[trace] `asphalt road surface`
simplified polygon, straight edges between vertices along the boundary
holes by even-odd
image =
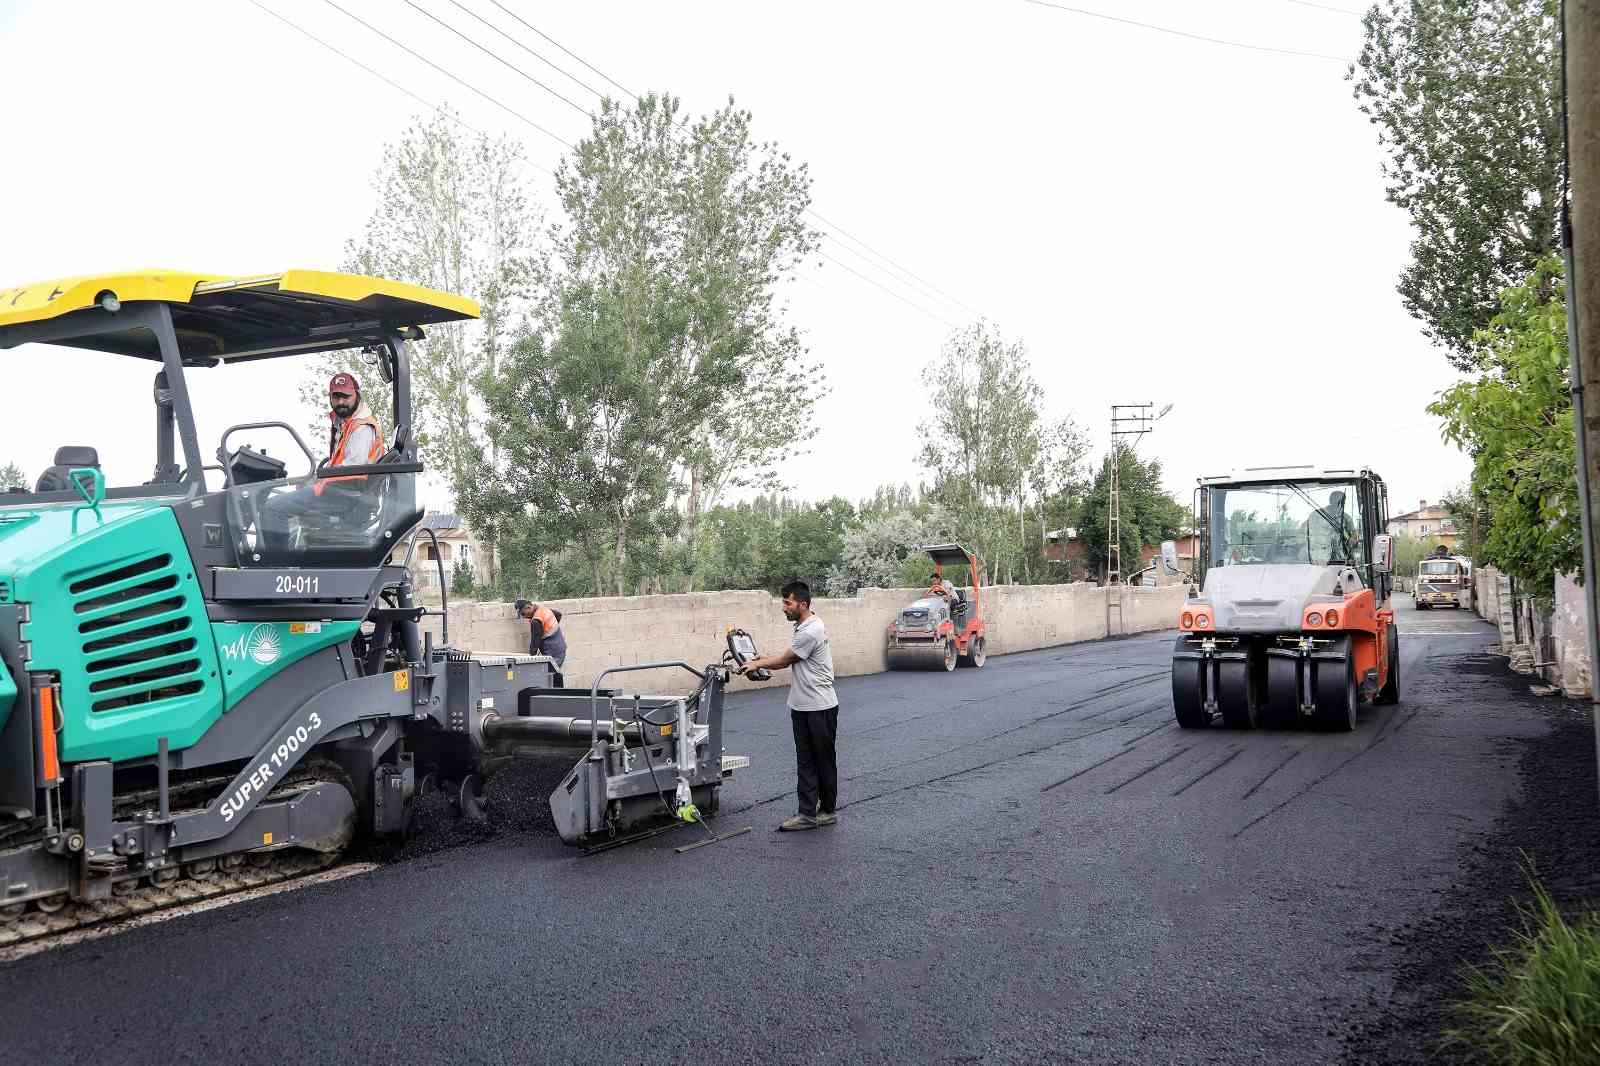
[[[1356,733],[1180,731],[1170,713],[1168,633],[992,658],[983,671],[876,675],[841,682],[841,824],[801,835],[773,832],[793,810],[793,746],[781,690],[735,696],[727,751],[754,758],[724,790],[720,830],[753,824],[755,833],[677,856],[688,830],[586,858],[547,837],[505,838],[36,955],[0,968],[0,1043],[15,1062],[685,1062],[1335,1062],[1339,1018],[1391,982],[1375,931],[1421,918],[1457,875],[1457,846],[1490,825],[1514,788],[1517,740],[1547,727],[1503,698],[1502,663],[1484,654],[1496,633],[1465,611],[1416,612],[1402,596],[1402,703],[1364,710]]]

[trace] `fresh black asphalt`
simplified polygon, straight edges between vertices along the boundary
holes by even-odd
[[[992,658],[982,671],[883,674],[841,681],[841,824],[801,835],[773,832],[793,810],[793,746],[781,689],[734,696],[727,750],[754,760],[725,787],[719,830],[754,825],[755,833],[677,856],[689,829],[588,858],[546,836],[516,835],[391,864],[370,873],[46,952],[0,968],[0,1044],[10,1062],[186,1062],[893,1062],[1300,1063],[1339,1059],[1338,1019],[1392,981],[1373,931],[1421,918],[1456,877],[1461,842],[1488,828],[1514,791],[1517,742],[1548,727],[1490,679],[1504,667],[1485,653],[1496,632],[1466,612],[1419,612],[1403,604],[1401,704],[1364,710],[1355,733],[1181,731],[1170,714],[1168,633]]]

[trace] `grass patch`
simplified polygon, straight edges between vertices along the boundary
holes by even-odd
[[[1470,998],[1459,1007],[1467,1022],[1447,1034],[1450,1041],[1469,1045],[1489,1061],[1524,1066],[1562,1066],[1579,1063],[1600,1063],[1600,918],[1587,912],[1574,922],[1567,921],[1546,890],[1535,881],[1533,906],[1520,908],[1524,925],[1509,947],[1493,949],[1491,964],[1471,971],[1468,980]]]

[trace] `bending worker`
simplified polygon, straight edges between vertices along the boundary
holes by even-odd
[[[529,654],[547,656],[554,661],[558,671],[562,669],[567,652],[567,644],[561,626],[561,613],[552,608],[519,598],[514,605],[520,617],[529,622],[530,630]]]

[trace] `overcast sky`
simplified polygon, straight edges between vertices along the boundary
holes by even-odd
[[[922,292],[837,236],[823,247],[833,257],[789,288],[793,317],[832,381],[814,448],[787,469],[799,496],[866,496],[878,483],[916,480],[914,424],[926,410],[918,375],[951,329],[979,312],[1027,344],[1054,415],[1074,415],[1104,452],[1110,403],[1174,404],[1140,450],[1165,462],[1168,486],[1186,504],[1196,476],[1276,463],[1370,464],[1387,479],[1396,513],[1466,480],[1469,462],[1441,439],[1424,406],[1455,378],[1443,354],[1426,343],[1393,289],[1410,241],[1405,216],[1384,202],[1375,130],[1357,110],[1340,62],[1225,46],[1014,0],[812,0],[806,3],[500,1],[627,90],[677,93],[691,114],[715,109],[731,94],[754,113],[757,131],[811,166],[817,213],[938,288]],[[58,276],[151,267],[246,275],[297,267],[335,269],[373,207],[372,178],[382,150],[423,106],[243,0],[0,0],[0,88],[7,144],[0,168],[0,287]],[[151,436],[148,363],[34,350],[5,352],[0,454],[36,474],[60,443],[98,444],[113,483],[147,479]],[[1184,33],[1325,56],[1354,57],[1362,36],[1358,17],[1291,0],[1082,0],[1069,5]],[[433,103],[447,102],[477,128],[523,138],[531,161],[553,170],[566,148],[379,38],[323,0],[259,1]],[[344,7],[571,143],[588,132],[585,116],[453,37],[400,0],[337,0]],[[290,369],[276,362],[218,375],[194,374],[204,452],[228,423],[282,417],[302,425]],[[449,0],[413,0],[586,107],[597,98],[474,22]],[[598,89],[617,91],[484,0],[457,0]],[[530,185],[549,206],[552,179],[534,171]]]

